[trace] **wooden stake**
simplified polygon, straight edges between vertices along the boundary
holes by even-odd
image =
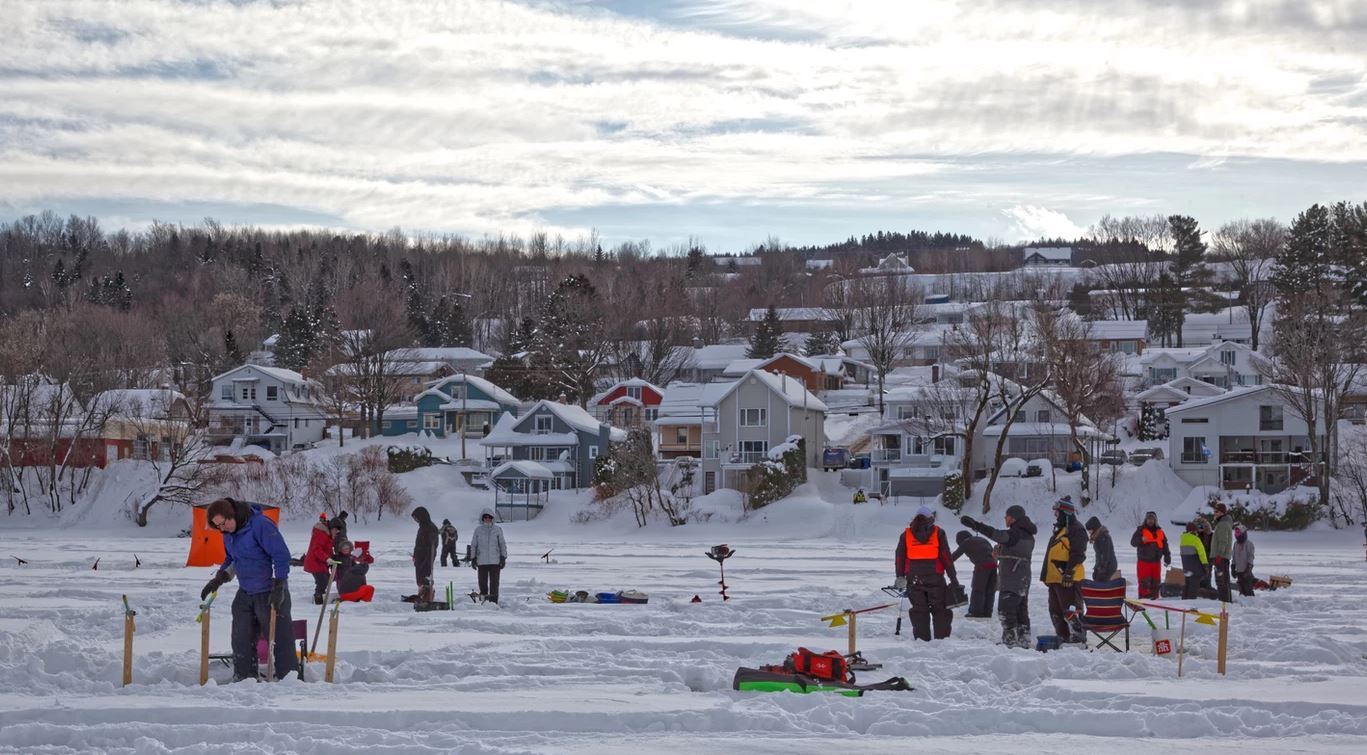
[[[1183,612],[1180,627],[1179,651],[1178,660],[1178,673],[1179,679],[1182,675],[1182,670],[1184,654],[1185,628],[1186,618],[1187,614]]]
[[[852,656],[856,654],[856,640],[857,634],[856,627],[857,615],[851,611],[847,611],[848,631],[848,654]]]
[[[1229,618],[1227,610],[1227,604],[1222,603],[1222,608],[1220,616],[1220,623],[1218,635],[1217,668],[1219,674],[1226,675],[1226,666],[1229,622]]]
[[[135,613],[128,606],[127,596],[123,594],[122,598],[125,609],[123,674],[122,681],[123,687],[132,684],[133,639],[136,628],[134,619]]]
[[[337,567],[330,568],[327,586],[325,590],[323,602],[320,609],[320,613],[317,624],[315,628],[315,634],[309,651],[309,655],[313,655],[316,650],[316,646],[320,635],[323,620],[327,607],[328,599],[336,573]]]
[[[336,649],[338,630],[338,623],[340,600],[335,603],[329,621],[329,633],[327,649],[327,657],[325,669],[325,681],[328,683],[333,683],[336,657]]]
[[[209,673],[210,639],[210,609],[206,606],[201,613],[201,653],[199,675],[199,682],[201,686],[207,684]]]

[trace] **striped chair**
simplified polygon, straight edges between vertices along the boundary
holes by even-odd
[[[1122,578],[1106,581],[1084,580],[1081,584],[1081,591],[1085,609],[1081,622],[1087,633],[1095,635],[1100,643],[1095,647],[1109,646],[1117,652],[1123,652],[1112,642],[1116,635],[1124,633],[1126,652],[1130,649],[1129,627],[1135,612],[1128,611],[1125,603],[1126,581]]]

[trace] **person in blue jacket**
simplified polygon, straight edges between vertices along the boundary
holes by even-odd
[[[258,505],[223,497],[210,504],[205,513],[208,525],[222,533],[225,555],[224,564],[201,592],[202,601],[236,576],[239,588],[232,605],[233,682],[258,678],[257,639],[267,634],[272,607],[276,609],[275,674],[278,680],[296,669],[290,597],[287,581],[291,556],[283,537],[274,522],[264,515]]]

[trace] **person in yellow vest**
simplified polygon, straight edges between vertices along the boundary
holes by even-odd
[[[1088,536],[1082,525],[1077,521],[1075,508],[1070,496],[1066,496],[1056,502],[1054,509],[1056,521],[1053,533],[1048,542],[1041,577],[1048,590],[1050,618],[1061,642],[1085,643],[1085,634],[1079,618],[1082,611],[1081,599],[1077,583],[1084,579],[1084,566]]]
[[[1209,563],[1208,554],[1199,532],[1199,522],[1190,520],[1179,540],[1179,547],[1184,573],[1184,585],[1182,599],[1187,600],[1199,597],[1202,582],[1209,571]]]
[[[932,618],[934,639],[943,639],[950,636],[953,613],[949,607],[949,598],[945,579],[947,574],[951,586],[957,591],[959,586],[949,547],[949,541],[943,529],[936,525],[933,512],[923,505],[898,541],[895,558],[897,586],[904,589],[910,601],[909,616],[915,638],[924,641],[932,640]]]
[[[866,494],[862,488],[859,488],[855,493],[853,497],[853,503],[856,504],[865,503],[867,500]]]

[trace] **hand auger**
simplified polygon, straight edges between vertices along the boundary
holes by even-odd
[[[721,578],[718,583],[721,588],[719,592],[724,602],[728,601],[729,597],[726,592],[728,586],[725,581],[724,568],[724,561],[728,558],[735,554],[735,550],[730,548],[725,544],[712,547],[705,555],[719,564]]]

